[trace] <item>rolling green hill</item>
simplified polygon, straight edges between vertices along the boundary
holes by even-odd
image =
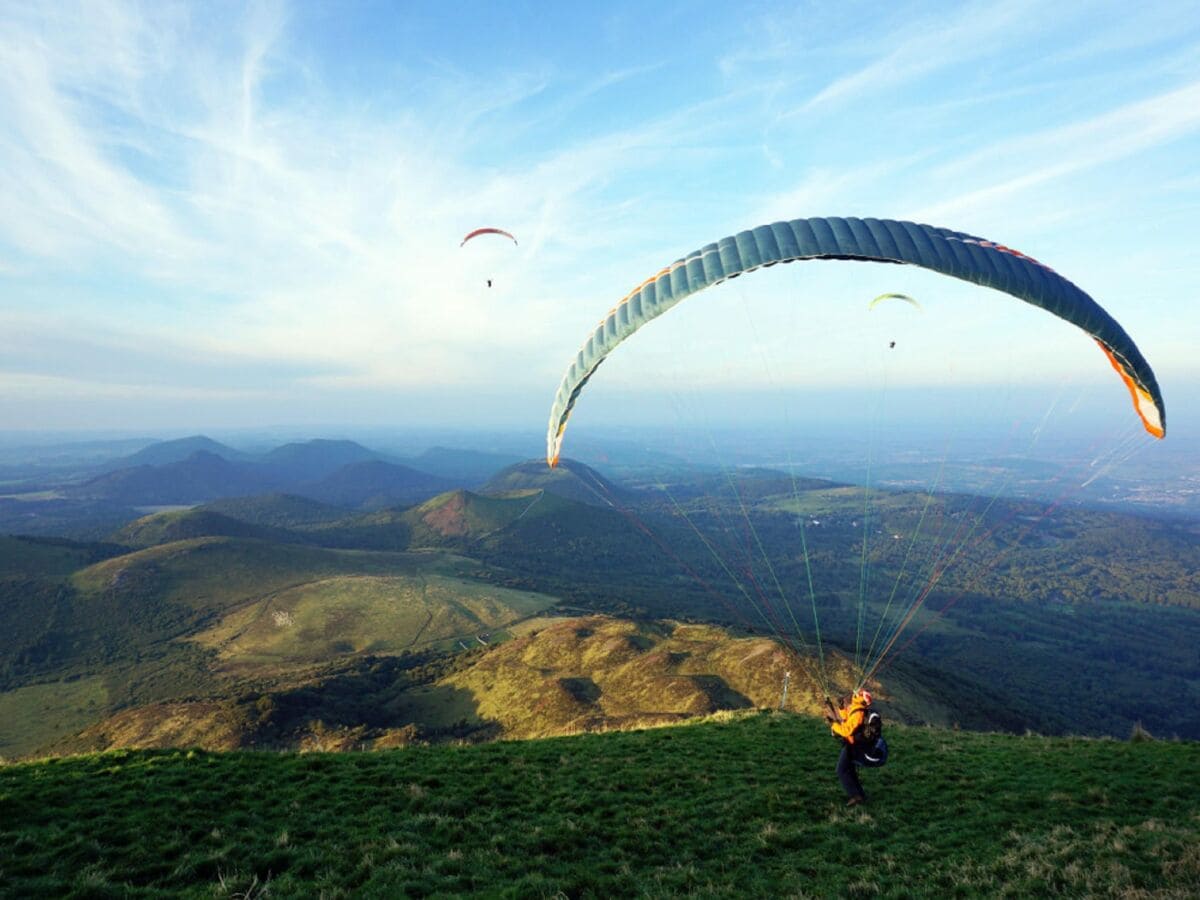
[[[966,495],[943,494],[930,498],[926,494],[901,491],[877,491],[871,498],[870,523],[885,535],[900,539],[877,541],[879,560],[900,559],[915,536],[914,560],[928,553],[929,547],[959,533],[968,535],[959,564],[947,571],[947,585],[962,587],[976,579],[980,565],[987,565],[987,588],[994,593],[1043,602],[1129,601],[1200,608],[1200,541],[1195,530],[1185,523],[1071,507],[1058,510],[1033,501],[994,501]],[[836,556],[861,543],[864,504],[862,488],[842,487],[765,497],[760,511],[803,516],[821,523],[808,531],[811,538]]]
[[[279,691],[316,678],[345,659],[415,650],[504,625],[554,603],[554,598],[505,588],[488,582],[489,571],[477,562],[442,551],[387,553],[309,547],[244,538],[202,537],[159,545],[68,570],[101,554],[94,548],[57,542],[17,542],[49,552],[44,567],[59,574],[39,581],[0,579],[0,625],[6,626],[0,672],[0,755],[19,755],[124,708],[204,698],[236,704],[251,679],[265,691]],[[300,626],[257,632],[250,626],[259,617],[272,624],[276,612]],[[255,659],[248,675],[232,663]],[[77,703],[74,685],[90,685]],[[209,634],[209,642],[184,639]]]
[[[280,494],[276,493],[246,497],[228,498],[205,504],[197,509],[219,513],[255,525],[288,528],[332,522],[347,517],[347,511],[343,508],[321,503],[312,499],[291,494]]]
[[[478,559],[497,572],[507,586],[556,595],[572,607],[593,609],[622,617],[660,618],[722,615],[720,621],[729,621],[728,610],[669,555],[671,543],[681,547],[679,524],[657,520],[651,533],[638,515],[627,510],[594,507],[540,489],[497,495],[481,495],[463,491],[442,495],[401,515],[410,526],[410,547],[446,547]]]
[[[716,712],[779,706],[786,673],[790,674],[786,710],[820,714],[824,696],[813,678],[811,660],[802,661],[771,639],[737,636],[715,626],[665,621],[635,622],[601,616],[537,617],[550,599],[429,577],[418,591],[414,579],[354,579],[350,586],[337,579],[286,592],[228,615],[213,628],[190,639],[212,651],[211,672],[221,678],[209,689],[121,709],[71,736],[58,727],[42,750],[58,754],[125,748],[196,746],[213,751],[254,747],[276,749],[366,749],[425,742],[529,738],[677,723]],[[934,682],[901,668],[884,683],[870,684],[890,721],[1020,725],[1003,719],[1003,704],[962,691],[941,697]],[[851,661],[833,653],[826,660],[834,692],[847,692],[852,684]],[[431,655],[430,649],[451,644],[468,651],[453,657]],[[27,687],[28,702],[45,701],[45,694]],[[7,695],[0,695],[17,713],[23,708]]]
[[[16,758],[71,738],[107,715],[113,704],[105,678],[98,674],[66,680],[35,683],[0,693],[0,759]]]
[[[55,538],[0,536],[0,579],[11,580],[21,579],[54,580],[63,578],[78,569],[122,553],[122,547],[108,543],[88,543]]]
[[[258,494],[279,484],[276,474],[255,463],[228,460],[211,452],[198,450],[186,459],[157,465],[143,465],[121,469],[97,476],[83,483],[64,487],[63,494],[78,499],[102,500],[136,506],[141,505],[191,504],[224,496]]]
[[[223,666],[278,666],[291,663],[314,663],[348,654],[388,655],[466,640],[474,644],[476,634],[501,628],[555,605],[554,597],[500,588],[465,578],[425,571],[407,575],[344,575],[313,581],[279,591],[240,608],[190,639],[216,650]]]
[[[345,465],[318,481],[294,488],[297,492],[321,502],[347,508],[372,510],[395,506],[403,506],[422,501],[456,487],[454,482],[409,467],[380,460],[366,460]]]
[[[0,534],[68,539],[87,542],[102,540],[115,529],[141,515],[136,509],[123,503],[100,500],[77,500],[64,498],[57,490],[19,498],[0,497]]]
[[[533,633],[525,633],[428,686],[410,691],[396,701],[409,720],[433,726],[445,726],[459,720],[503,738],[526,738],[672,723],[719,711],[779,705],[785,672],[795,668],[788,708],[820,714],[821,698],[792,655],[776,641],[763,638],[738,638],[715,626],[669,622],[637,622],[600,616],[545,620]],[[849,690],[849,664],[842,660],[830,662],[842,690]]]
[[[410,524],[412,546],[470,546],[528,516],[535,518],[561,514],[568,502],[555,495],[538,490],[519,491],[501,496],[487,496],[464,490],[456,490],[436,497],[409,511],[403,518]]]
[[[327,547],[372,550],[395,551],[408,549],[412,541],[411,517],[407,510],[391,508],[367,513],[351,514],[334,521],[301,526],[297,530],[305,534],[314,542]]]
[[[510,526],[527,515],[531,517],[563,515],[570,502],[539,491],[514,492],[503,496],[487,496],[460,489],[443,493],[409,509],[391,508],[351,515],[347,514],[340,519],[301,526],[297,529],[323,546],[368,549],[395,550],[410,548],[451,548],[466,550],[476,547],[480,541]]]
[[[297,754],[128,751],[0,767],[0,868],[12,896],[366,896],[447,895],[608,897],[627,896],[833,897],[1056,896],[1192,897],[1200,881],[1200,821],[1192,799],[1200,783],[1200,744],[1006,736],[888,726],[891,758],[886,768],[864,772],[869,805],[848,811],[832,770],[837,749],[821,722],[804,716],[758,713],[647,731],[360,754]]]
[[[592,506],[604,507],[629,502],[632,496],[630,492],[605,478],[593,469],[575,460],[563,459],[556,468],[549,468],[543,460],[525,461],[508,467],[496,473],[481,489],[482,493],[501,494],[516,491],[542,490],[566,499]]]
[[[208,510],[194,508],[156,513],[131,522],[114,532],[110,539],[115,543],[139,549],[201,537],[247,538],[288,543],[300,542],[304,539],[297,534],[282,528],[248,523],[236,518]]]
[[[754,687],[758,675],[721,664],[719,652],[662,648],[657,623],[733,626],[734,634],[782,638],[797,624],[778,608],[770,619],[753,606],[777,581],[804,602],[799,625],[810,626],[816,609],[829,658],[854,658],[860,596],[865,595],[861,645],[872,642],[898,572],[964,533],[961,555],[934,587],[881,681],[901,718],[975,728],[1126,736],[1137,721],[1161,736],[1200,737],[1200,619],[1190,607],[1200,595],[1200,541],[1190,526],[1073,508],[1052,510],[1022,501],[878,491],[867,519],[861,488],[790,480],[772,472],[738,471],[716,491],[696,475],[667,490],[629,492],[626,506],[588,506],[539,487],[490,495],[455,490],[415,507],[355,515],[287,496],[249,498],[149,518],[121,535],[144,549],[7,538],[0,542],[0,720],[0,754],[16,756],[100,724],[84,747],[177,739],[206,744],[205,727],[229,746],[324,746],[556,732],[646,722],[764,701],[780,677],[772,669],[769,689]],[[515,643],[484,652],[479,634],[505,639],[507,627],[552,605],[556,616],[600,613],[631,620],[647,680],[614,676],[618,663],[581,665],[566,639],[558,662],[517,666]],[[804,594],[808,572],[797,541],[803,522],[816,595]],[[675,698],[669,703],[642,705],[635,695]],[[721,566],[704,541],[729,553]],[[777,558],[771,572],[757,566],[767,553]]]

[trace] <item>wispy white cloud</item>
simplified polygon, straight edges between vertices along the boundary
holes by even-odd
[[[1150,98],[1131,103],[1086,120],[997,143],[934,170],[933,178],[948,184],[975,184],[980,186],[917,210],[916,215],[932,221],[950,220],[967,212],[979,217],[982,210],[1087,169],[1124,159],[1200,131],[1200,81]]]
[[[943,8],[915,16],[898,33],[887,35],[885,46],[889,49],[852,73],[837,77],[795,110],[796,115],[828,108],[883,91],[892,92],[909,82],[966,62],[977,63],[989,54],[999,54],[1023,35],[1031,35],[1047,26],[1047,14],[1043,6],[1015,1],[1011,3],[974,3],[955,7],[950,14]]]
[[[75,58],[74,48],[58,48],[17,30],[4,30],[0,45],[5,64],[0,70],[0,116],[6,124],[0,135],[0,232],[6,241],[23,252],[69,264],[103,246],[122,252],[158,253],[169,257],[188,254],[190,242],[178,225],[167,206],[113,158],[119,149],[103,116],[127,114],[128,110],[89,103],[86,91],[89,84],[105,100],[114,102],[119,98],[111,80],[98,76],[81,85],[74,76],[95,74]],[[115,79],[138,69],[139,62],[118,51],[114,58],[118,73],[104,73]]]
[[[70,29],[54,45],[31,41],[37,22],[6,31],[14,62],[0,82],[0,106],[10,114],[0,153],[0,227],[20,258],[88,268],[101,261],[162,310],[150,320],[124,319],[121,300],[75,321],[94,330],[116,319],[134,346],[161,339],[152,320],[178,335],[177,360],[209,354],[253,379],[260,358],[312,369],[329,383],[388,385],[485,382],[512,375],[511,356],[529,350],[564,311],[559,292],[535,276],[594,243],[597,230],[622,225],[623,201],[608,214],[596,195],[616,174],[651,165],[692,127],[684,109],[666,118],[546,148],[522,165],[497,168],[485,152],[490,118],[539,94],[542,77],[520,75],[470,86],[445,70],[413,88],[438,105],[426,119],[407,107],[382,116],[342,106],[306,71],[304,96],[280,95],[279,83],[292,74],[287,15],[279,4],[256,5],[212,41],[195,41],[198,23],[180,19],[145,23],[116,3],[106,7],[111,38],[94,47]],[[481,222],[498,222],[521,233],[521,247],[505,257],[481,260],[458,249],[460,235]],[[649,65],[610,72],[589,83],[573,102],[652,70]],[[179,43],[190,47],[184,63],[168,65],[161,47]],[[131,159],[126,135],[131,129],[141,142]],[[96,363],[104,346],[78,356]],[[46,344],[45,360],[63,358]],[[83,102],[102,93],[105,103]]]

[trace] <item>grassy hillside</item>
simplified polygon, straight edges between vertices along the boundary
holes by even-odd
[[[121,553],[123,549],[111,544],[83,543],[57,538],[13,537],[0,535],[0,579],[13,581],[25,579],[52,581],[66,577],[75,570]]]
[[[213,613],[248,600],[301,583],[340,574],[387,574],[405,570],[429,557],[416,554],[392,554],[312,548],[247,539],[207,537],[161,545],[102,562],[77,572],[71,581],[84,596],[116,596],[132,602],[142,597]]]
[[[496,473],[481,490],[486,493],[540,490],[580,503],[593,506],[607,507],[615,503],[629,502],[631,496],[629,492],[613,483],[588,466],[575,460],[563,459],[556,468],[550,468],[540,459],[518,463]]]
[[[188,504],[220,497],[262,493],[280,484],[278,474],[253,463],[230,461],[221,456],[200,450],[183,460],[157,465],[140,465],[97,476],[83,483],[64,487],[63,492],[67,496],[79,499],[106,500],[133,505]]]
[[[388,896],[473,893],[494,896],[1027,896],[1031,895],[1192,897],[1200,880],[1200,819],[1191,800],[1200,784],[1200,745],[1004,736],[891,727],[889,766],[864,773],[870,804],[848,811],[832,770],[837,748],[817,719],[781,714],[754,714],[689,726],[536,741],[339,755],[130,751],[0,767],[0,866],[6,891],[21,897],[94,896]]]
[[[10,691],[0,692],[0,758],[16,756],[67,738],[95,721],[109,706],[110,699],[104,677],[92,676],[74,679],[70,681],[33,684]]]
[[[211,627],[229,612],[304,585],[341,577],[400,577],[433,575],[473,582],[479,578],[480,564],[441,552],[387,553],[325,549],[247,539],[207,537],[175,542],[128,553],[63,574],[72,564],[91,560],[97,554],[85,547],[54,548],[46,570],[58,566],[58,580],[0,579],[0,689],[18,688],[30,682],[92,675],[116,665],[153,670],[159,661],[191,653],[176,639]],[[178,687],[183,691],[203,660],[188,659]],[[130,671],[144,684],[150,675]],[[475,585],[476,590],[494,591],[489,585]],[[126,703],[146,697],[123,697]]]
[[[0,695],[0,707],[28,726],[39,711],[49,718],[33,732],[42,742],[23,745],[18,731],[0,749],[11,757],[35,751],[66,754],[124,748],[198,747],[213,750],[259,747],[279,750],[380,748],[427,742],[552,737],[588,731],[626,730],[693,719],[717,712],[778,706],[786,671],[790,673],[787,711],[820,714],[824,700],[810,667],[770,639],[732,635],[715,626],[667,621],[636,622],[600,616],[536,616],[553,598],[492,589],[428,572],[418,590],[416,578],[340,578],[285,591],[225,616],[216,626],[176,645],[195,648],[196,678],[169,692],[118,704],[67,702],[84,688],[84,681],[61,686],[61,698],[39,685]],[[1007,715],[1004,704],[960,686],[953,692],[938,691],[938,678],[899,667],[884,683],[870,683],[889,720],[1023,729],[1025,720]],[[852,685],[851,661],[832,653],[826,661],[835,694]]]
[[[344,512],[339,519],[297,526],[300,533],[322,546],[384,550],[398,550],[413,547],[434,548],[438,547],[469,548],[482,538],[508,526],[526,514],[539,515],[558,512],[565,501],[555,498],[546,499],[536,491],[501,497],[482,496],[465,490],[453,490],[434,497],[410,509],[392,508],[354,514]]]
[[[785,672],[795,669],[789,709],[819,713],[816,687],[808,683],[794,656],[772,639],[738,638],[715,626],[669,622],[640,622],[589,615],[548,622],[541,627],[487,653],[430,686],[406,693],[396,703],[412,721],[445,727],[461,719],[468,726],[492,728],[502,738],[529,738],[676,722],[719,711],[778,705]],[[849,665],[832,659],[830,669],[843,675],[842,689],[848,689]]]
[[[110,723],[86,748],[175,739],[219,747],[202,732],[207,723],[232,746],[300,747],[321,722],[345,731],[338,740],[376,741],[410,726],[431,739],[486,734],[535,735],[653,721],[762,701],[752,678],[707,652],[659,646],[656,621],[705,622],[777,637],[751,607],[778,582],[802,605],[797,622],[812,634],[811,610],[818,610],[826,652],[853,656],[859,630],[865,647],[876,642],[898,571],[931,559],[965,530],[963,563],[946,571],[896,650],[881,678],[904,719],[1019,732],[1128,734],[1138,720],[1159,736],[1199,737],[1200,619],[1188,605],[1200,596],[1200,542],[1186,526],[1072,509],[1042,518],[1036,504],[879,491],[866,529],[861,489],[781,478],[772,472],[740,472],[723,483],[729,497],[693,479],[672,492],[640,491],[636,508],[589,507],[540,488],[487,496],[456,490],[412,509],[356,515],[292,497],[260,497],[150,518],[122,538],[157,545],[118,556],[121,547],[0,539],[0,718],[0,755],[23,755],[88,725]],[[636,620],[639,677],[620,681],[612,665],[578,665],[566,640],[560,660],[522,668],[506,649],[454,673],[412,674],[429,661],[407,659],[404,679],[366,671],[381,661],[470,645],[473,637],[538,610],[557,599],[560,613],[602,612]],[[798,521],[805,521],[815,597],[806,598],[807,568],[797,547]],[[782,632],[797,626],[777,604],[773,622]],[[256,712],[258,701],[288,711],[283,720]],[[704,541],[727,553],[720,566]],[[351,675],[334,673],[347,664],[364,667]],[[535,698],[533,713],[516,699]]]
[[[346,654],[394,654],[464,638],[474,644],[474,635],[505,626],[556,604],[554,597],[505,589],[466,579],[428,572],[419,574],[379,576],[355,575],[321,579],[286,589],[241,608],[192,638],[200,644],[216,649],[225,664],[269,666],[302,662],[317,662]]]
[[[324,503],[350,508],[372,510],[415,503],[456,487],[454,482],[405,466],[378,460],[366,460],[346,465],[318,481],[295,488],[301,494]]]
[[[437,496],[404,514],[411,527],[411,539],[414,546],[468,546],[526,517],[554,516],[561,513],[567,501],[539,490],[531,490],[500,496],[486,496],[463,490],[457,490]]]
[[[328,547],[380,550],[406,550],[410,545],[412,536],[408,509],[385,509],[374,512],[347,515],[335,521],[300,526],[296,529],[317,544]]]
[[[66,538],[82,541],[104,540],[114,529],[142,515],[132,507],[120,502],[66,499],[55,491],[48,491],[33,497],[27,495],[21,498],[0,497],[0,534],[45,536],[51,538]]]
[[[198,509],[222,514],[255,525],[289,528],[331,522],[347,517],[348,513],[345,509],[329,505],[301,496],[277,493],[237,498],[227,498],[206,504]]]
[[[191,509],[166,511],[146,516],[129,523],[116,531],[111,537],[112,541],[131,548],[143,548],[200,537],[250,538],[288,543],[303,540],[298,535],[281,528],[252,524],[230,516],[204,509]]]
[[[30,546],[47,578],[0,580],[0,755],[20,756],[120,711],[150,705],[215,701],[239,708],[248,691],[275,694],[324,677],[344,661],[425,649],[512,623],[556,602],[552,597],[502,587],[485,580],[490,573],[477,562],[442,551],[385,553],[305,547],[259,540],[207,537],[168,543],[86,565],[112,548],[7,540],[12,574],[22,574],[20,551]],[[198,706],[173,711],[170,718],[192,717]]]

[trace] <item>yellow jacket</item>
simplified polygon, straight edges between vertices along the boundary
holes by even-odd
[[[831,725],[831,732],[852,744],[854,744],[853,733],[863,722],[866,710],[869,705],[861,696],[855,695],[848,706],[838,710],[838,717],[841,721],[834,721]]]

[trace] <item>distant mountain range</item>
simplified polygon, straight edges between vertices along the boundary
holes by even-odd
[[[248,461],[254,458],[252,455],[243,453],[219,442],[202,435],[152,443],[129,455],[110,460],[98,468],[103,472],[109,472],[146,466],[159,466],[182,462],[197,453],[211,454],[229,461]]]
[[[288,483],[281,474],[257,463],[233,462],[208,450],[196,450],[182,460],[155,464],[145,464],[115,469],[77,485],[63,489],[62,493],[71,498],[85,500],[102,500],[134,506],[190,504],[223,497],[241,496],[281,489]]]
[[[391,506],[410,505],[456,487],[475,487],[487,481],[497,470],[516,462],[511,456],[435,447],[408,461],[377,452],[355,442],[343,440],[316,440],[286,444],[260,455],[245,454],[202,435],[150,445],[126,457],[106,463],[93,476],[57,489],[67,499],[130,506],[192,505],[224,499],[285,492],[348,509],[377,509]]]
[[[629,500],[629,494],[586,466],[566,459],[554,470],[539,460],[521,461],[507,455],[441,447],[432,448],[411,459],[392,457],[348,440],[314,440],[284,444],[260,455],[243,453],[202,435],[152,444],[128,456],[108,462],[89,478],[59,487],[56,492],[65,500],[121,507],[187,506],[272,494],[288,494],[347,510],[374,510],[413,505],[455,488],[477,489],[490,494],[541,490],[593,506],[609,506]]]
[[[291,484],[311,483],[326,478],[344,467],[370,460],[381,460],[383,456],[353,441],[318,439],[300,443],[289,443],[274,449],[259,459],[260,463],[274,474]]]
[[[583,489],[582,484],[603,485],[608,497],[633,496],[576,461],[554,471],[533,462],[508,468],[487,486],[488,491],[498,484],[506,490],[475,493],[461,488],[446,490],[446,481],[406,467],[373,460],[344,466],[320,482],[297,488],[302,494],[278,493],[225,498],[186,509],[171,509],[142,517],[113,533],[111,540],[131,547],[144,547],[197,537],[248,537],[331,546],[397,550],[413,547],[454,548],[497,555],[521,548],[525,554],[540,546],[544,552],[556,552],[564,542],[590,538],[598,546],[635,540],[636,528],[614,510],[574,499],[579,495],[595,503],[595,495]],[[552,522],[553,540],[525,533],[547,527]],[[178,463],[151,470],[169,474]],[[528,487],[511,489],[516,481]],[[128,472],[143,473],[147,466]]]
[[[211,511],[255,525],[285,528],[293,528],[328,523],[343,519],[348,515],[346,509],[292,494],[276,493],[239,498],[224,498],[197,507],[195,511]]]

